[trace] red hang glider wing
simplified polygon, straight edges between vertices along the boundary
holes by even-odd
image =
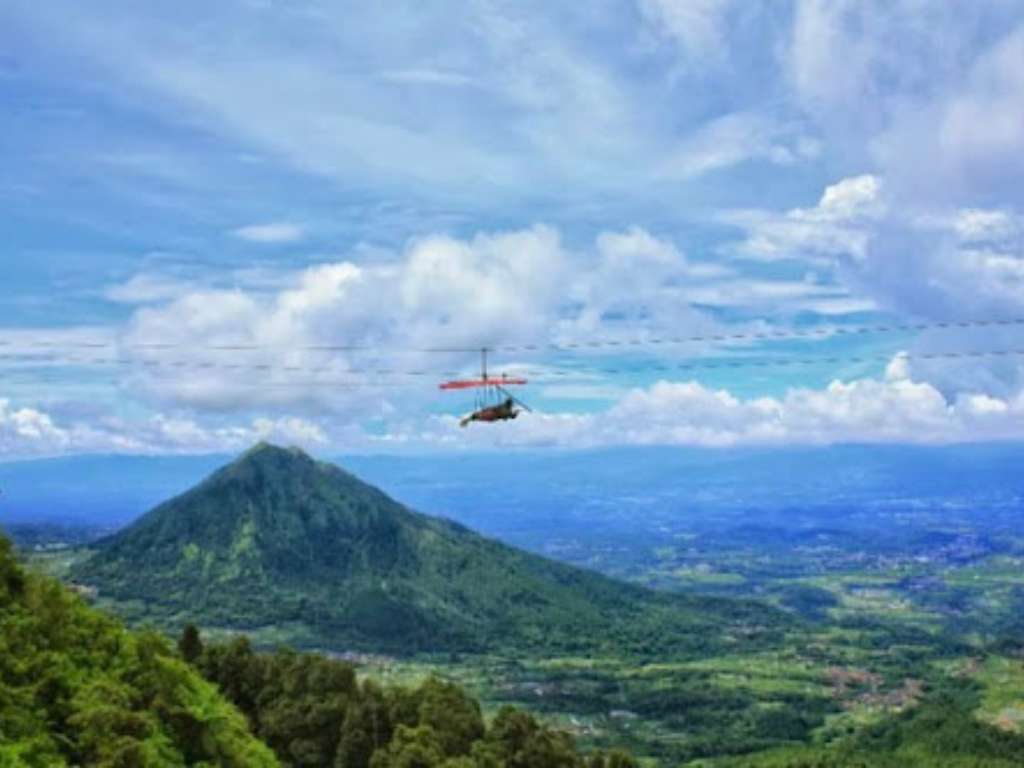
[[[527,384],[527,380],[522,378],[500,377],[492,377],[494,378],[466,380],[456,380],[445,382],[439,385],[441,390],[457,390],[484,387],[518,385],[523,385]]]

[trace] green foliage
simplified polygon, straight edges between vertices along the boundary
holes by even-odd
[[[113,600],[124,615],[176,629],[184,619],[210,626],[269,632],[298,646],[406,654],[423,651],[506,651],[552,654],[593,654],[695,657],[721,650],[738,636],[751,648],[776,642],[791,620],[780,612],[752,602],[656,593],[510,548],[448,521],[417,514],[334,466],[317,462],[300,452],[265,446],[257,447],[192,490],[158,507],[127,529],[100,544],[95,555],[73,566],[73,579],[99,588],[101,597]]]
[[[179,639],[178,646],[179,653],[184,660],[189,663],[193,663],[199,657],[202,652],[203,648],[198,628],[193,624],[189,623],[185,627]]]
[[[544,728],[529,714],[506,706],[496,715],[487,740],[487,751],[492,755],[497,755],[507,768],[529,768],[533,766],[550,766],[554,768],[572,768],[579,765],[571,740],[567,735]]]
[[[392,738],[393,726],[389,705],[382,690],[370,681],[363,683],[359,695],[355,697],[345,714],[342,726],[334,768],[368,768],[374,752],[386,746]]]
[[[921,705],[869,727],[838,743],[822,746],[792,748],[715,764],[735,768],[915,768],[919,766],[942,766],[946,768],[1010,768],[1024,764],[1024,736],[1001,731],[978,720],[973,713],[978,701],[976,692],[966,683],[958,682],[935,692]]]
[[[526,712],[509,707],[502,709],[488,729],[478,703],[456,685],[431,677],[414,688],[398,687],[383,689],[369,680],[357,684],[352,665],[320,656],[280,650],[273,654],[256,653],[243,637],[225,644],[207,646],[196,666],[246,713],[256,733],[272,747],[284,765],[300,768],[323,766],[327,768],[634,768],[635,764],[624,753],[596,754],[583,758],[569,735],[547,728]]]
[[[443,764],[446,759],[439,735],[430,727],[426,725],[415,727],[399,725],[391,742],[383,749],[377,751],[371,759],[370,768],[434,768]]]
[[[39,766],[84,765],[108,767],[218,765],[242,768],[278,765],[271,752],[252,737],[242,716],[193,670],[176,658],[160,635],[128,632],[116,621],[86,606],[81,600],[50,579],[25,573],[14,559],[8,542],[0,537],[0,766]]]
[[[485,729],[479,704],[457,686],[431,678],[420,687],[418,694],[420,699],[418,721],[433,730],[439,736],[441,749],[445,755],[466,755],[471,751],[472,744],[483,737]]]
[[[593,755],[587,762],[567,735],[546,728],[525,712],[506,708],[487,729],[478,703],[456,685],[431,677],[415,688],[382,688],[368,681],[359,684],[351,664],[283,649],[271,654],[257,653],[246,638],[204,646],[196,628],[187,626],[179,641],[180,657],[192,657],[192,666],[175,654],[164,637],[151,631],[130,632],[49,579],[24,573],[14,560],[6,540],[0,541],[0,767],[83,765],[125,768],[190,765],[259,768],[282,764],[295,767],[360,768],[627,768],[632,765],[624,756]]]

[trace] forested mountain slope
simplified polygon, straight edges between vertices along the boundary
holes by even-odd
[[[523,552],[483,537],[458,524],[416,513],[335,466],[315,461],[301,451],[262,444],[184,494],[157,507],[128,528],[98,544],[96,554],[76,566],[72,578],[95,587],[129,616],[178,627],[188,619],[203,625],[273,631],[274,637],[309,646],[394,652],[514,650],[553,653],[634,652],[677,656],[769,642],[790,620],[781,612],[745,601],[660,594]]]

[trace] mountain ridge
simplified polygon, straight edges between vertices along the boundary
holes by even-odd
[[[161,504],[126,529],[97,543],[95,555],[73,567],[71,578],[97,587],[103,597],[144,619],[169,626],[189,620],[247,631],[265,629],[273,636],[304,646],[396,652],[439,651],[488,651],[503,647],[563,652],[630,651],[692,653],[709,642],[748,640],[785,623],[782,614],[759,604],[657,593],[509,547],[451,521],[414,512],[336,465],[317,461],[300,450],[260,443],[193,488]]]

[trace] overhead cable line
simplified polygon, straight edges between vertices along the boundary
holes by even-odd
[[[913,361],[933,361],[1024,356],[1024,349],[1004,349],[1000,350],[974,350],[940,351],[878,355],[833,355],[829,356],[722,360],[688,360],[673,362],[626,363],[613,366],[555,367],[536,369],[515,367],[507,372],[541,381],[548,381],[588,375],[622,375],[684,371],[812,366],[890,362],[894,359]],[[276,379],[261,383],[250,380],[242,383],[257,386],[336,386],[373,387],[394,385],[396,378],[421,379],[428,376],[447,377],[461,375],[460,371],[405,370],[390,368],[345,368],[334,366],[309,367],[297,366],[277,366],[266,364],[227,364],[187,361],[137,361],[129,359],[82,359],[85,364],[136,365],[144,372],[154,369],[169,370],[284,373],[347,375],[373,378],[291,381]],[[14,373],[29,373],[26,368]],[[0,354],[0,359],[11,357]]]
[[[1024,318],[1012,319],[903,324],[884,324],[846,327],[838,326],[819,328],[723,334],[646,338],[622,340],[609,339],[559,344],[554,343],[542,344],[503,345],[491,347],[494,351],[509,352],[547,350],[573,350],[609,347],[635,347],[649,345],[666,345],[709,342],[716,342],[778,340],[793,338],[824,338],[840,335],[865,335],[879,333],[976,328],[983,327],[1024,325]],[[442,349],[427,351],[475,351],[467,349]]]
[[[648,346],[664,346],[694,343],[805,339],[922,331],[1023,326],[1024,318],[1010,318],[893,324],[884,324],[853,326],[835,326],[767,331],[612,339],[608,338],[574,342],[544,342],[496,345],[418,347],[414,346],[386,345],[317,344],[313,345],[273,344],[195,344],[182,342],[122,343],[114,341],[66,341],[51,339],[21,341],[0,338],[0,347],[36,349],[114,349],[126,351],[157,352],[180,349],[217,352],[250,352],[279,349],[304,352],[388,352],[443,353],[477,353],[483,346],[495,352],[576,351],[607,348],[632,348]]]

